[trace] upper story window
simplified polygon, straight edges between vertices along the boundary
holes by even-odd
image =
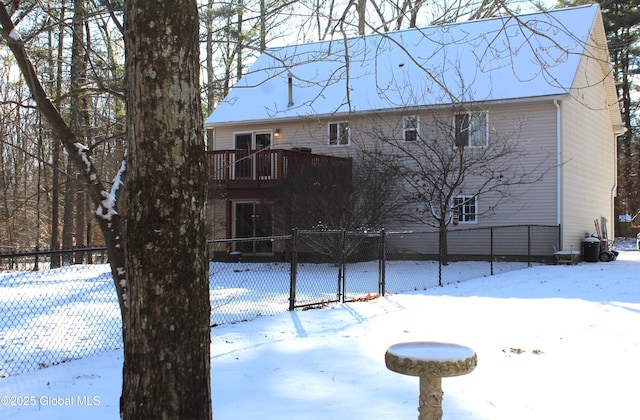
[[[470,196],[460,195],[453,198],[453,205],[454,217],[457,216],[459,223],[477,223],[477,196]]]
[[[331,122],[328,127],[329,133],[329,145],[348,145],[350,141],[349,122]]]
[[[488,144],[488,116],[486,111],[482,112],[474,112],[459,114],[455,114],[455,144],[459,147],[486,147]]]
[[[419,123],[419,116],[405,116],[403,120],[403,137],[405,141],[416,141],[418,137]]]

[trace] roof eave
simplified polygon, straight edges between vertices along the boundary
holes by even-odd
[[[372,109],[361,111],[337,112],[303,116],[290,116],[279,118],[269,117],[271,118],[245,120],[225,121],[209,123],[205,122],[204,129],[212,129],[220,127],[236,126],[242,124],[252,125],[253,124],[295,121],[307,118],[321,119],[350,117],[360,115],[390,113],[402,112],[405,113],[421,110],[449,108],[457,104],[452,103],[444,104],[419,105],[408,107],[404,107],[400,109],[396,108]],[[521,103],[532,102],[562,100],[569,97],[568,93],[561,94],[545,95],[533,97],[510,98],[473,102],[465,103],[465,105],[476,106],[484,104],[488,105]]]

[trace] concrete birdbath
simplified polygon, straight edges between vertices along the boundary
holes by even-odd
[[[443,415],[442,408],[442,397],[441,378],[464,375],[473,371],[477,364],[477,355],[471,348],[455,344],[432,342],[408,342],[395,344],[389,347],[385,355],[385,362],[388,369],[398,373],[419,377],[419,420],[441,420]]]

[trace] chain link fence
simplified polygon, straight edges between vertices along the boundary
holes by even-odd
[[[29,252],[0,255],[0,305],[2,313],[0,320],[0,378],[88,356],[121,347],[122,343],[120,310],[118,304],[109,265],[106,263],[105,250],[101,248],[54,252]],[[65,258],[85,262],[55,268],[57,261]],[[86,264],[87,260],[96,264]]]
[[[526,267],[537,261],[549,261],[558,242],[558,226],[516,226],[485,229],[452,230],[448,232],[449,264],[443,264],[438,251],[438,232],[363,232],[294,230],[291,235],[211,241],[209,245],[210,259],[209,279],[211,308],[211,326],[240,322],[291,310],[319,307],[332,303],[372,299],[379,295],[420,290]],[[0,253],[0,378],[122,347],[121,322],[117,298],[104,248],[49,252]],[[56,268],[62,260],[75,262]]]
[[[294,270],[291,277],[292,287],[291,304],[290,309],[310,307],[335,302],[351,301],[379,294],[380,232],[368,233],[340,231],[324,231],[294,230],[292,237],[294,251],[291,261]]]
[[[384,241],[386,262],[383,266],[386,273],[383,292],[394,293],[425,289],[463,281],[483,276],[492,275],[528,267],[533,263],[555,263],[554,250],[559,248],[559,225],[517,225],[480,228],[451,228],[446,231],[447,259],[440,255],[438,230],[420,231],[386,232]],[[412,266],[405,263],[411,261]]]
[[[211,326],[215,327],[224,324],[247,321],[262,316],[266,316],[286,311],[289,305],[291,263],[286,261],[282,252],[273,252],[275,247],[285,246],[289,241],[289,236],[275,236],[270,238],[225,240],[210,242],[209,280],[211,309]],[[251,251],[249,256],[247,250]]]

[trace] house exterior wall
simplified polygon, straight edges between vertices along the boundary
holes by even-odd
[[[518,154],[514,167],[531,174],[531,179],[541,178],[534,183],[511,186],[508,198],[489,215],[485,211],[497,197],[483,196],[478,202],[480,216],[476,223],[462,223],[456,227],[451,226],[451,230],[480,227],[531,224],[554,225],[558,223],[557,209],[556,146],[556,109],[551,100],[488,105],[490,131],[489,147],[501,138],[516,142],[523,153]],[[374,134],[390,138],[401,138],[402,132],[400,128],[405,115],[420,115],[420,134],[427,139],[434,139],[438,137],[437,131],[444,125],[447,129],[454,115],[451,110],[444,109],[437,111],[427,108],[409,112],[378,114],[374,116],[355,116],[350,118],[351,134],[351,144],[347,146],[328,145],[328,123],[346,120],[336,116],[331,119],[313,119],[290,122],[283,121],[245,124],[241,127],[231,126],[217,127],[215,131],[215,149],[232,149],[234,133],[278,129],[280,134],[274,141],[273,148],[308,148],[314,153],[344,157],[356,157],[360,147],[371,148],[375,142]],[[407,237],[406,247],[417,252],[431,253],[420,237]],[[390,229],[426,230],[430,228],[426,224],[396,225]],[[551,235],[547,251],[551,253],[555,244],[555,236]],[[215,202],[216,213],[222,211],[225,207]],[[473,188],[469,186],[465,192],[473,193]],[[218,227],[216,237],[223,232]],[[386,152],[390,152],[390,146],[386,146]],[[506,159],[514,159],[514,155]],[[468,186],[474,181],[469,180]]]
[[[560,103],[561,122],[562,168],[561,198],[562,202],[563,249],[580,249],[583,239],[595,231],[594,220],[606,218],[609,237],[614,238],[613,226],[614,216],[613,198],[615,193],[616,179],[616,134],[613,128],[615,124],[607,107],[606,92],[602,83],[597,83],[604,78],[600,65],[593,63],[594,59],[584,56],[574,86],[591,86],[585,89],[575,88],[570,98]]]
[[[604,217],[609,221],[609,236],[613,237],[612,227],[613,213],[612,191],[615,181],[615,135],[610,113],[602,108],[606,102],[605,91],[601,85],[591,84],[590,88],[576,91],[577,98],[568,97],[558,102],[558,109],[552,100],[526,101],[488,105],[490,132],[489,145],[493,136],[513,137],[526,151],[526,155],[518,157],[518,166],[539,170],[540,179],[535,183],[512,186],[507,200],[495,209],[493,213],[480,216],[477,223],[451,226],[452,230],[476,227],[515,225],[562,225],[562,249],[580,249],[583,238],[594,231],[594,219]],[[308,148],[314,153],[342,157],[355,156],[361,144],[367,145],[367,137],[377,125],[377,133],[387,130],[387,136],[397,135],[404,113],[378,115],[374,117],[358,116],[351,118],[352,140],[349,146],[328,146],[327,131],[328,118],[296,121],[274,121],[244,124],[240,127],[220,126],[215,129],[215,149],[232,149],[234,133],[278,129],[281,135],[273,138],[273,148]],[[224,237],[224,202],[218,200],[211,204],[215,210],[215,232],[210,232],[217,238]],[[420,115],[422,134],[428,137],[427,131],[433,129],[434,110],[425,109],[410,113]],[[601,76],[598,66],[590,66],[585,58],[582,84]],[[404,247],[417,251],[430,252],[419,237],[415,237],[416,244],[407,242]],[[427,225],[406,224],[389,227],[399,229],[428,229]],[[478,203],[480,214],[492,203],[489,196],[480,199]],[[555,238],[549,237],[548,252],[556,245]],[[557,155],[558,133],[561,140],[561,156]],[[330,121],[342,121],[348,118],[335,117]],[[446,111],[436,118],[441,120],[445,118]],[[561,118],[559,134],[557,117]]]
[[[555,110],[551,101],[535,101],[537,102],[501,104],[489,107],[490,130],[505,136],[518,143],[518,155],[506,156],[506,160],[515,159],[514,171],[523,170],[529,175],[526,183],[511,185],[504,202],[497,207],[493,213],[479,218],[478,226],[499,226],[519,224],[540,225],[557,225],[556,172]],[[480,199],[479,204],[481,213],[489,205],[494,205],[488,196]],[[491,147],[491,134],[488,145]]]
[[[486,195],[478,199],[478,222],[449,225],[450,232],[448,241],[451,254],[461,255],[477,253],[478,245],[488,246],[489,230],[479,230],[461,235],[454,232],[470,229],[515,225],[535,225],[554,226],[558,224],[556,153],[556,112],[552,100],[541,100],[498,104],[486,104],[482,107],[489,112],[489,148],[503,141],[517,142],[517,152],[507,156],[497,165],[512,166],[513,174],[505,173],[506,178],[522,170],[529,175],[529,183],[510,186],[508,196]],[[392,136],[393,127],[399,126],[403,115],[416,114],[420,116],[420,131],[423,138],[438,141],[438,130],[453,128],[453,112],[449,110],[439,110],[436,116],[430,108],[417,113],[413,112],[376,117],[377,124],[388,128],[387,136]],[[438,251],[437,238],[426,239],[424,235],[404,235],[400,243],[395,244],[393,238],[389,237],[389,246],[399,253],[409,253],[435,255]],[[503,234],[495,237],[494,249],[504,255],[526,255],[527,241]],[[538,238],[538,248],[531,251],[538,255],[550,255],[557,244],[557,230],[544,230],[544,238]],[[387,226],[391,230],[425,230],[433,228],[426,224],[416,223]],[[459,193],[472,194],[477,191],[473,186],[478,181],[470,178]],[[492,211],[488,211],[498,199],[505,200]],[[381,131],[368,128],[367,132]],[[366,125],[366,121],[361,121],[360,125]]]

